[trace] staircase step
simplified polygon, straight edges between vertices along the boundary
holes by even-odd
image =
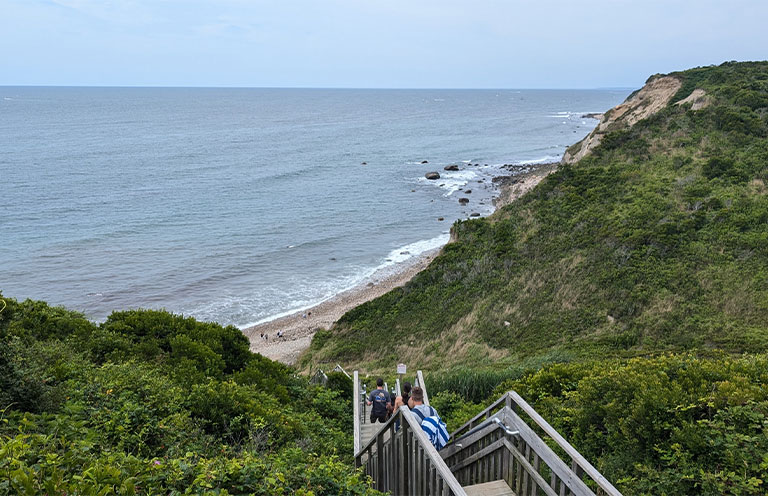
[[[383,424],[363,424],[361,427],[361,440],[364,444],[368,442],[375,434],[379,428]]]
[[[495,481],[468,486],[464,486],[464,490],[468,496],[515,496],[515,494],[509,486],[503,479]]]

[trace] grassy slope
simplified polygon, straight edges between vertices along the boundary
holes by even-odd
[[[319,332],[304,360],[337,360],[377,369],[401,360],[428,368],[493,361],[502,365],[523,359],[535,362],[548,357],[629,356],[661,351],[721,349],[731,352],[766,350],[768,338],[768,200],[765,193],[768,172],[768,62],[727,64],[675,73],[684,83],[672,102],[680,101],[698,87],[707,91],[714,103],[701,111],[674,104],[628,130],[613,131],[594,153],[573,166],[564,166],[524,198],[487,219],[459,222],[453,227],[459,241],[449,244],[433,264],[406,286],[350,311],[331,332]]]

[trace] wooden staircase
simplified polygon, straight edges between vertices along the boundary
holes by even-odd
[[[528,404],[514,391],[508,392],[451,435],[452,442],[437,452],[406,405],[384,424],[370,424],[365,413],[365,400],[357,370],[354,375],[354,445],[356,465],[364,467],[365,472],[373,478],[375,489],[396,495],[519,496],[603,496],[622,496],[617,490]],[[415,383],[425,390],[425,404],[429,404],[422,372],[418,371]],[[549,439],[549,443],[566,455],[564,461],[541,436]],[[398,381],[395,392],[400,393]]]

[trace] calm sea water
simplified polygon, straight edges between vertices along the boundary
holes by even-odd
[[[162,308],[202,319],[243,326],[318,302],[447,241],[451,222],[475,212],[485,215],[491,211],[491,180],[501,164],[526,164],[559,159],[566,147],[585,136],[597,121],[582,118],[582,113],[606,110],[623,100],[630,91],[500,90],[376,90],[43,88],[0,87],[0,290],[6,297],[40,299],[77,310],[98,321],[115,309]],[[423,174],[439,170],[442,179],[428,182]],[[447,164],[461,165],[457,173],[442,170]],[[456,201],[462,196],[472,199],[466,208]]]

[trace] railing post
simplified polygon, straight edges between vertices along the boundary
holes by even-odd
[[[384,470],[385,461],[383,443],[383,430],[377,433],[376,443],[376,447],[378,458],[378,463],[376,469],[376,483],[377,489],[383,491],[385,483]]]
[[[427,390],[425,384],[422,371],[418,369],[417,374],[417,375],[419,387],[421,387],[423,391],[424,395],[423,402],[425,405],[429,405],[429,398]]]
[[[360,449],[360,426],[361,422],[360,411],[360,401],[361,403],[360,392],[359,375],[356,369],[353,374],[353,416],[354,414],[353,430],[354,442],[353,447],[356,460],[356,466],[359,466],[357,458],[357,455]]]
[[[400,463],[401,467],[399,484],[401,488],[401,494],[405,495],[408,494],[409,488],[408,481],[410,480],[409,473],[409,465],[408,463],[409,459],[410,447],[408,439],[408,428],[409,430],[408,422],[403,418],[403,413],[399,409],[398,414],[400,416],[401,434],[400,432],[401,440],[401,458]]]

